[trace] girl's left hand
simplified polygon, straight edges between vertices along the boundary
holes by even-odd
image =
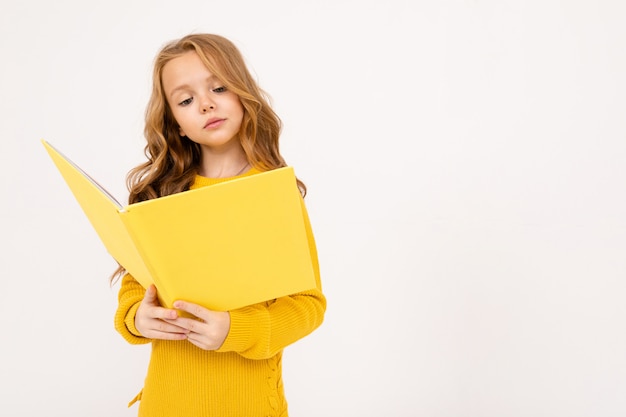
[[[168,322],[180,327],[188,330],[187,338],[191,343],[204,350],[216,350],[221,347],[228,334],[230,327],[230,314],[226,312],[212,311],[193,303],[178,300],[174,302],[173,308],[184,311],[196,317],[194,318],[179,317],[175,319],[167,319]]]

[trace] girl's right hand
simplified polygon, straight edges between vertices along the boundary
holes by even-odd
[[[142,336],[151,339],[174,340],[183,340],[187,338],[188,330],[167,322],[166,319],[172,320],[177,318],[178,314],[176,310],[161,307],[158,300],[155,286],[151,285],[147,290],[141,303],[137,310],[135,317],[135,326]]]

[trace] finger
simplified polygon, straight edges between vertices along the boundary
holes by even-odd
[[[216,350],[220,348],[221,342],[208,338],[203,335],[195,333],[189,333],[187,336],[187,340],[194,345],[202,349],[207,350]]]
[[[181,300],[174,301],[173,308],[184,311],[191,314],[196,317],[206,321],[204,322],[208,321],[210,314],[210,310],[207,309],[199,305]]]
[[[164,320],[174,320],[178,318],[178,314],[176,310],[163,308],[164,307],[154,307],[151,311],[151,316],[154,318]]]
[[[176,325],[162,320],[154,319],[147,320],[146,327],[145,325],[146,331],[141,333],[146,337],[154,339],[177,340],[182,340],[186,339],[188,332],[187,330]]]
[[[210,345],[206,344],[204,339],[200,337],[196,334],[191,333],[187,335],[187,340],[194,345],[204,350],[212,350]]]
[[[156,319],[165,320],[174,320],[178,318],[178,314],[176,310],[163,308],[158,305],[153,305],[146,303],[138,309],[137,316],[142,318],[142,320],[152,320]]]
[[[150,339],[171,340],[183,340],[187,339],[187,334],[185,333],[180,333],[162,332],[154,330],[152,330],[146,335],[144,336]]]
[[[189,332],[202,333],[204,328],[207,326],[204,321],[196,319],[190,318],[179,317],[174,320],[165,320],[169,323],[176,326]]]
[[[156,287],[152,284],[147,288],[145,293],[144,295],[143,302],[147,304],[157,304],[157,294]]]
[[[174,319],[178,317],[178,313],[173,309],[162,308],[158,300],[156,287],[152,283],[146,290],[142,303],[150,307],[146,310],[151,318],[164,319]]]
[[[166,333],[174,333],[187,334],[190,332],[186,328],[182,327],[171,321],[166,319],[167,320],[155,320],[152,330],[157,332]]]

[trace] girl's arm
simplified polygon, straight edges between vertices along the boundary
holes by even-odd
[[[269,303],[262,303],[231,311],[230,316],[230,330],[224,342],[217,352],[236,352],[249,359],[264,359],[272,357],[285,347],[308,335],[321,325],[326,307],[326,299],[320,290],[316,289],[277,299]]]
[[[121,287],[118,294],[118,305],[114,320],[114,324],[117,331],[131,344],[142,344],[149,343],[150,339],[143,337],[140,332],[135,326],[135,315],[145,295],[146,291],[130,274],[125,274],[122,280]]]

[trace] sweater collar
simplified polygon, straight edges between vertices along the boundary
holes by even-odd
[[[194,182],[190,187],[190,189],[194,189],[229,181],[234,179],[241,178],[249,176],[262,172],[253,167],[247,171],[237,176],[221,178],[213,178],[205,177],[200,175],[196,175]]]

